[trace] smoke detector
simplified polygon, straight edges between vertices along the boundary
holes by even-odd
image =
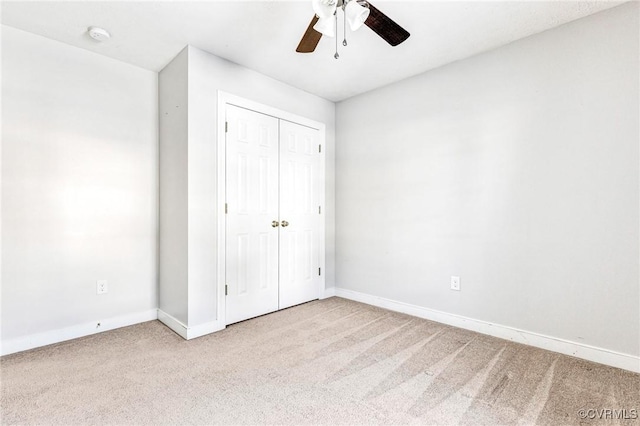
[[[99,42],[105,41],[109,39],[110,39],[111,35],[108,31],[104,29],[99,27],[92,26],[88,28],[88,33],[90,37]]]

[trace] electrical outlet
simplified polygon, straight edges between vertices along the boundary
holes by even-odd
[[[451,276],[451,290],[460,291],[460,277],[458,276]]]
[[[96,285],[96,291],[98,295],[108,293],[108,281],[106,280],[97,280]]]

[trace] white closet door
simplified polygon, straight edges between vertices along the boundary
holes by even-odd
[[[280,251],[279,308],[281,309],[319,298],[319,270],[320,262],[319,249],[320,237],[319,190],[320,186],[319,177],[320,154],[319,149],[319,131],[280,119]]]
[[[227,204],[226,227],[226,323],[229,324],[278,310],[278,227],[273,227],[271,222],[278,221],[278,160],[279,156],[278,119],[246,109],[228,105],[226,109],[228,128],[226,135],[226,192]]]

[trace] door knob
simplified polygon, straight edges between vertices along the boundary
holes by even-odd
[[[271,224],[274,228],[279,226],[279,222],[274,220]]]
[[[281,223],[282,228],[283,227],[287,227],[289,224],[289,222],[283,220]]]

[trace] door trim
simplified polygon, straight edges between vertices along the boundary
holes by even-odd
[[[318,299],[324,298],[326,269],[326,219],[326,192],[325,181],[326,175],[325,164],[326,128],[325,124],[317,121],[247,99],[222,91],[217,91],[217,170],[216,174],[217,184],[217,200],[216,204],[217,218],[217,320],[223,329],[226,325],[225,283],[226,271],[226,217],[225,213],[226,191],[225,181],[226,177],[226,133],[225,129],[226,115],[226,108],[227,104],[247,109],[283,120],[295,123],[319,130],[319,141],[323,148],[320,154],[320,204],[322,208],[320,227],[320,263],[321,273],[319,282]]]

